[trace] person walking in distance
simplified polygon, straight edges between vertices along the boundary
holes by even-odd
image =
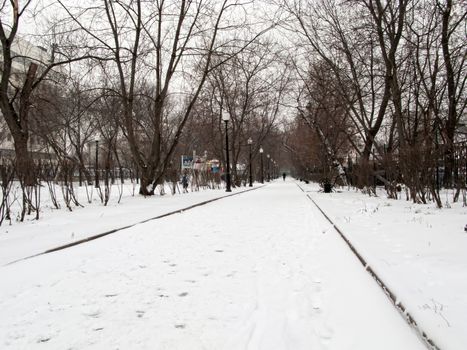
[[[285,181],[286,175],[285,171],[282,175],[283,179],[283,181]]]
[[[183,193],[188,193],[188,177],[186,173],[185,173],[182,178],[182,181]]]

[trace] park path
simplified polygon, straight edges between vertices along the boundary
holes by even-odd
[[[176,215],[139,225],[95,241],[0,268],[0,311],[0,349],[228,349],[310,349],[314,350],[327,349],[425,349],[422,344],[331,226],[292,181],[278,181],[263,188],[219,201]]]

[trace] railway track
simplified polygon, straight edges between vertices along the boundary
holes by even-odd
[[[368,263],[361,253],[355,247],[345,234],[333,221],[307,192],[297,182],[297,186],[313,204],[332,226],[344,241],[352,252],[360,262],[364,268],[376,282],[395,308],[407,323],[416,333],[422,342],[431,350],[442,350],[426,332],[422,329],[403,303],[399,299],[393,290],[391,290],[383,280]],[[179,209],[150,218],[90,236],[80,240],[48,249],[42,252],[9,262],[4,266],[9,265],[36,257],[67,249],[79,245],[104,237],[129,228],[152,221],[184,212],[213,202],[259,189],[266,185],[256,187],[209,200],[204,201]]]
[[[257,187],[252,188],[216,198],[204,201],[179,209],[150,218],[127,225],[116,228],[97,234],[88,237],[69,243],[51,248],[39,253],[35,254],[12,261],[3,266],[7,266],[15,263],[55,252],[73,247],[79,245],[104,237],[129,228],[152,221],[167,217],[173,215],[182,213],[185,211],[193,209],[219,200],[242,194],[248,192],[259,189],[266,185],[262,185]]]
[[[303,193],[305,193],[307,197],[334,228],[360,262],[364,268],[376,282],[409,326],[413,328],[416,333],[423,343],[431,350],[441,350],[441,349],[426,332],[422,329],[403,303],[399,299],[392,289],[391,290],[383,280],[368,263],[359,251],[355,247],[345,234],[332,220],[316,202],[297,182],[297,185]]]

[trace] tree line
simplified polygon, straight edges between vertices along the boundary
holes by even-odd
[[[7,207],[9,189],[13,180],[18,180],[23,190],[21,196],[22,208],[21,221],[29,212],[39,214],[36,194],[41,183],[61,182],[65,187],[67,207],[71,210],[71,204],[79,205],[72,187],[78,173],[79,183],[91,184],[94,176],[100,176],[107,186],[99,193],[104,203],[108,200],[108,182],[129,174],[138,181],[140,195],[153,196],[157,187],[179,169],[179,155],[197,150],[199,154],[207,150],[211,157],[224,161],[222,113],[231,115],[229,129],[233,159],[232,171],[238,185],[245,173],[239,174],[236,164],[248,159],[247,138],[254,138],[253,157],[257,157],[260,144],[277,131],[281,100],[288,80],[288,73],[268,32],[276,25],[269,21],[261,21],[249,15],[255,5],[254,1],[225,0],[221,1],[164,0],[152,1],[107,0],[76,2],[61,0],[40,2],[12,0],[1,4],[0,39],[2,46],[2,69],[0,106],[3,122],[2,127],[13,140],[14,156],[2,160],[3,208]],[[29,44],[49,48],[45,60],[17,50],[22,41],[20,31],[24,18],[33,18],[37,27],[35,36],[28,35]]]
[[[298,78],[302,81],[301,89],[297,94],[297,114],[290,131],[296,135],[292,139],[303,138],[315,140],[315,160],[300,155],[308,149],[306,142],[288,145],[295,150],[296,163],[305,171],[311,168],[310,161],[320,165],[342,182],[348,181],[373,193],[375,182],[384,184],[390,197],[396,198],[401,185],[405,185],[408,197],[415,202],[426,203],[431,197],[440,208],[443,204],[439,193],[440,187],[455,188],[454,202],[462,192],[465,204],[466,168],[466,45],[466,11],[465,2],[452,0],[383,0],[312,1],[291,0],[276,2],[284,18],[284,28],[300,49],[300,55],[307,55],[305,61],[298,55],[294,62]],[[304,134],[303,126],[311,131]]]
[[[246,170],[235,165],[248,163],[250,146],[258,179],[261,147],[300,177],[307,178],[318,172],[320,181],[354,185],[372,194],[378,184],[384,185],[390,198],[397,198],[402,184],[406,189],[408,198],[416,202],[434,201],[441,207],[440,187],[455,188],[454,201],[462,195],[465,203],[466,167],[465,125],[466,121],[466,7],[461,0],[270,0],[224,0],[220,1],[166,0],[32,1],[8,0],[0,6],[1,78],[0,82],[1,140],[11,137],[14,147],[13,153],[3,157],[1,168],[3,202],[0,212],[6,213],[12,184],[16,180],[21,186],[22,220],[29,212],[39,215],[40,187],[46,183],[52,196],[55,183],[60,182],[67,206],[80,205],[72,188],[78,175],[79,185],[91,183],[99,175],[106,186],[99,193],[104,203],[108,201],[109,183],[129,177],[138,181],[140,195],[153,196],[158,185],[177,174],[180,154],[205,151],[225,164],[223,113],[230,115],[229,136],[233,175],[237,186],[246,177]],[[34,46],[47,48],[41,57],[25,52],[22,37]],[[27,21],[35,24],[34,33],[25,36]]]

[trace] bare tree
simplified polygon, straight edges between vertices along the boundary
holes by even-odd
[[[54,68],[91,57],[87,51],[68,58],[64,53],[59,55],[59,45],[53,45],[50,54],[30,56],[26,53],[16,52],[15,48],[18,44],[18,31],[22,18],[33,1],[26,1],[21,8],[18,0],[12,0],[8,2],[4,1],[1,9],[2,14],[9,15],[10,19],[8,22],[4,17],[0,18],[0,41],[2,45],[2,75],[0,83],[0,109],[13,138],[15,150],[18,176],[27,184],[33,184],[35,180],[27,170],[31,163],[31,159],[28,147],[28,143],[30,132],[30,114],[33,94],[49,76],[55,74]],[[26,43],[22,45],[34,46]]]
[[[445,2],[436,1],[436,6],[440,13],[442,19],[441,34],[441,44],[446,78],[447,92],[447,116],[444,124],[446,149],[445,150],[446,162],[445,181],[445,185],[451,186],[454,163],[454,156],[455,152],[454,148],[455,134],[459,125],[460,119],[467,105],[467,100],[465,90],[467,79],[466,59],[467,59],[465,40],[465,21],[467,16],[467,12],[461,1],[447,0]]]
[[[320,148],[322,155],[319,159],[319,163],[321,163],[321,168],[324,173],[322,182],[331,184],[337,181],[341,184],[347,184],[347,178],[344,169],[343,163],[348,159],[349,149],[353,146],[355,131],[351,120],[348,105],[339,93],[335,93],[338,89],[339,82],[333,77],[335,76],[322,67],[327,65],[321,61],[309,67],[309,79],[303,83],[303,93],[298,99],[298,118],[304,119],[305,125],[311,129],[316,134],[319,144],[315,146]],[[301,106],[301,100],[307,100],[307,106]],[[329,175],[331,172],[336,174],[333,178]]]
[[[390,100],[390,84],[384,81],[384,69],[378,49],[377,40],[369,14],[364,11],[361,6],[356,6],[349,2],[341,3],[337,1],[322,1],[311,3],[298,1],[284,1],[281,6],[285,12],[287,17],[284,21],[284,28],[296,35],[296,45],[305,51],[310,59],[322,61],[322,68],[332,72],[337,82],[335,87],[341,98],[347,105],[350,119],[358,132],[357,136],[362,141],[354,143],[355,151],[365,159],[369,159],[375,139],[383,124],[387,106]],[[308,70],[308,61],[298,60],[295,64],[298,76],[303,82],[309,78]]]
[[[257,156],[259,149],[278,122],[282,106],[290,80],[290,70],[275,50],[273,43],[266,41],[256,41],[246,50],[221,67],[213,73],[206,88],[206,95],[210,97],[208,101],[210,115],[212,115],[213,126],[216,134],[220,136],[224,133],[221,117],[222,110],[229,114],[230,118],[229,146],[232,156],[232,173],[238,184],[241,177],[238,173],[236,165],[242,156],[243,164],[247,164],[248,146],[247,141],[250,137],[254,142],[253,151],[253,159]],[[221,139],[215,138],[220,158],[224,159]]]
[[[223,24],[224,15],[246,5],[242,2],[225,0],[221,2],[212,1],[198,2],[186,0],[179,1],[163,0],[148,3],[140,0],[130,2],[105,0],[90,9],[82,7],[70,7],[60,0],[63,7],[74,22],[102,51],[102,56],[112,58],[112,65],[103,66],[103,75],[113,83],[115,92],[121,99],[121,126],[134,160],[139,170],[141,180],[140,195],[151,195],[167,169],[180,138],[181,133],[191,114],[194,105],[209,74],[216,66],[212,64],[212,58],[215,52],[221,56],[222,44],[227,45],[229,41],[219,41],[220,31],[227,35],[229,31],[240,28],[237,24]],[[185,84],[184,98],[180,100],[177,122],[170,141],[163,140],[165,115],[165,107],[176,84]],[[142,141],[138,134],[137,121],[142,119],[135,105],[138,87],[144,81],[153,89],[148,97],[151,101],[150,129],[145,130],[146,138]],[[101,18],[94,27],[83,19],[87,16],[94,18]],[[248,40],[237,49],[241,50],[250,42]],[[227,55],[217,65],[231,58]]]

